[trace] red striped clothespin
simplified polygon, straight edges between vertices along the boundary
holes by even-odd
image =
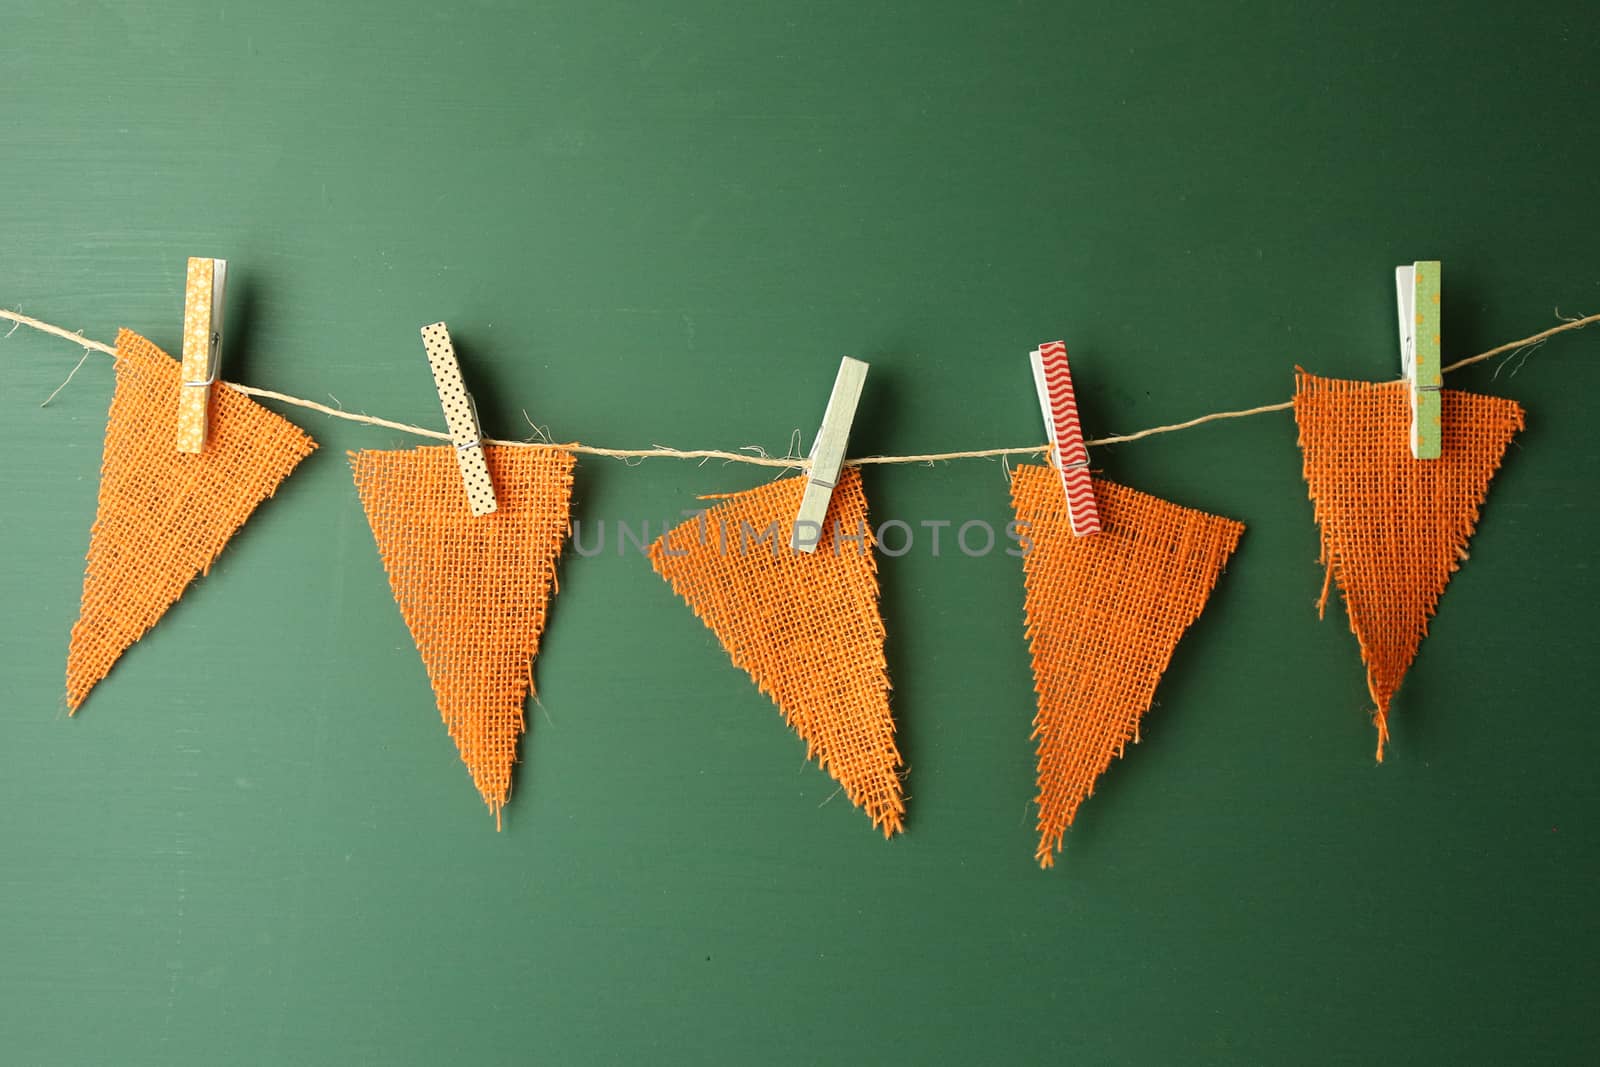
[[[1079,420],[1064,341],[1045,343],[1030,353],[1030,362],[1050,442],[1056,454],[1056,464],[1063,483],[1073,535],[1084,536],[1100,532],[1100,526],[1087,455]]]

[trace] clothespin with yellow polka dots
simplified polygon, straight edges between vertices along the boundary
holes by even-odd
[[[1411,409],[1410,444],[1413,457],[1419,459],[1438,459],[1441,455],[1441,342],[1440,315],[1441,265],[1439,261],[1418,261],[1411,265],[1397,267],[1395,271],[1403,374],[1407,388]]]
[[[421,326],[421,335],[450,433],[471,513],[478,517],[497,511],[497,502],[484,453],[475,404],[465,387],[451,338],[444,321]]]
[[[227,265],[226,259],[191,258],[187,262],[181,378],[176,423],[176,447],[179,452],[198,453],[203,450],[207,434],[210,392],[219,375]]]

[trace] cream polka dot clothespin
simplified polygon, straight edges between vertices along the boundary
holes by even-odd
[[[219,376],[227,260],[191,257],[187,262],[181,380],[176,425],[176,447],[179,452],[198,453],[203,450],[207,434],[210,391]]]
[[[1437,261],[1418,261],[1411,265],[1397,267],[1395,273],[1403,376],[1407,384],[1411,412],[1410,443],[1412,455],[1418,459],[1439,459],[1442,453],[1441,398],[1441,331],[1440,324],[1441,264]]]
[[[497,511],[497,501],[484,454],[475,405],[464,384],[451,338],[444,321],[421,327],[421,334],[454,447],[471,512],[476,517]]]

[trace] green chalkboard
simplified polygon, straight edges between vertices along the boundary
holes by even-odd
[[[44,408],[80,354],[72,344],[21,328],[0,342],[0,1061],[19,1064],[767,1062],[1593,1062],[1600,1051],[1595,625],[1600,331],[1567,333],[1525,359],[1481,363],[1448,384],[1517,398],[1529,413],[1394,711],[1388,761],[1376,766],[1363,672],[1341,606],[1317,621],[1317,541],[1290,416],[1264,415],[1094,452],[1106,477],[1249,525],[1209,608],[1179,648],[1137,745],[1104,776],[1051,872],[1034,866],[1032,696],[1017,559],[917,547],[880,565],[894,705],[910,770],[908,833],[886,844],[813,765],[773,708],[633,549],[564,558],[511,807],[498,834],[445,734],[352,488],[346,450],[412,446],[413,438],[278,406],[322,446],[72,719],[62,700],[66,636],[76,613],[113,370],[99,354]],[[615,445],[786,449],[796,428],[810,440],[841,355],[871,362],[852,454],[1028,445],[1043,435],[1024,356],[1039,341],[1066,336],[1087,431],[1100,436],[1288,398],[1295,364],[1328,376],[1388,380],[1398,373],[1393,266],[1441,259],[1445,362],[1600,309],[1595,213],[1600,86],[1590,5],[1211,4],[729,3],[55,3],[0,3],[0,303],[108,342],[125,325],[178,352],[185,256],[230,260],[228,378],[409,422],[443,425],[416,328],[448,320],[488,433]],[[587,458],[577,467],[576,517],[654,531],[705,494],[756,486],[772,473],[744,466]],[[1003,465],[971,462],[867,471],[873,517],[910,523],[1010,518]]]

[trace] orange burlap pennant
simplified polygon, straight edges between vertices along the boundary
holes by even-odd
[[[1441,595],[1464,553],[1490,482],[1513,435],[1524,426],[1524,410],[1512,400],[1450,390],[1441,391],[1442,455],[1438,460],[1415,460],[1409,450],[1410,405],[1403,382],[1373,383],[1324,379],[1299,371],[1294,405],[1304,470],[1320,533],[1325,579],[1318,607],[1320,617],[1333,579],[1343,592],[1352,629],[1359,641],[1378,733],[1377,760],[1383,760],[1390,703],[1416,653]]]
[[[556,563],[569,529],[570,495],[575,454],[560,447],[483,447],[499,506],[494,513],[472,516],[453,447],[421,447],[407,451],[372,450],[350,453],[355,482],[396,600],[426,667],[443,721],[498,825],[509,795],[519,736],[525,731],[524,700],[533,691],[532,670],[556,577]]]
[[[899,769],[903,762],[894,740],[872,536],[858,470],[846,468],[833,492],[819,546],[811,555],[789,549],[789,534],[804,491],[806,478],[791,478],[723,498],[722,503],[666,533],[650,547],[653,566],[717,636],[735,665],[746,671],[806,743],[808,753],[838,781],[853,804],[864,810],[886,837],[903,829],[904,804]]]
[[[1015,515],[1028,540],[1024,562],[1026,626],[1032,657],[1038,706],[1033,735],[1038,747],[1038,863],[1050,867],[1081,802],[1093,792],[1094,783],[1130,740],[1138,741],[1139,723],[1181,636],[1203,609],[1221,571],[1245,528],[1238,522],[1185,508],[1101,479],[1093,481],[1102,529],[1097,535],[1074,537],[1060,478],[1050,467],[1018,466],[1011,481]]]
[[[116,382],[105,438],[97,514],[91,531],[79,618],[72,628],[67,667],[67,705],[73,713],[126,649],[147,631],[210,564],[255,509],[317,445],[302,430],[222,383],[211,388],[210,431],[201,453],[178,452],[175,441],[182,365],[140,335],[122,329],[117,337]]]

